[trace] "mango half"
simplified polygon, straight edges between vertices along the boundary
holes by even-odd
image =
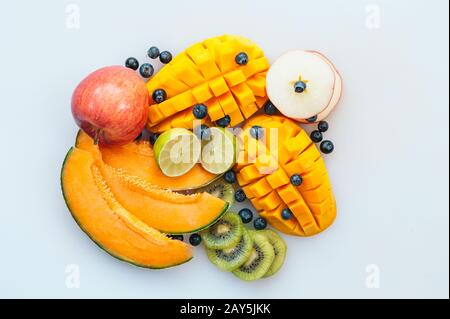
[[[192,129],[195,118],[193,114],[193,107],[197,104],[206,104],[208,112],[207,117],[201,120],[202,124],[216,121],[228,115],[230,119],[230,127],[235,126],[251,116],[267,102],[266,83],[266,75],[269,68],[269,63],[261,48],[251,41],[241,36],[225,35],[205,40],[190,47],[175,57],[170,63],[165,66],[151,79],[146,83],[151,97],[156,89],[163,89],[167,95],[166,100],[159,104],[152,101],[149,110],[147,129],[152,132],[162,132],[175,127]],[[249,60],[246,65],[239,65],[236,61],[236,56],[244,51],[248,56]]]

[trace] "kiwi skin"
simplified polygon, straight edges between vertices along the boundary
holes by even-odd
[[[224,271],[234,271],[246,262],[250,256],[252,250],[253,244],[253,240],[248,231],[244,227],[243,232],[241,239],[236,246],[225,250],[221,250],[207,249],[207,255],[210,261],[220,269]]]
[[[235,191],[233,185],[226,183],[223,178],[220,178],[220,179],[203,188],[198,191],[201,192],[206,192],[225,201],[229,203],[229,207],[231,207],[234,203],[234,195]]]
[[[254,231],[249,234],[253,239],[253,246],[249,259],[240,267],[233,272],[234,275],[243,280],[248,281],[253,281],[262,278],[267,272],[270,268],[275,258],[275,254],[274,249],[267,238],[262,234],[256,231]]]
[[[236,246],[241,239],[244,229],[244,227],[239,216],[235,213],[229,211],[218,222],[207,229],[202,231],[200,234],[205,245],[209,249],[221,250],[222,249],[229,249]],[[231,228],[226,231],[230,224],[234,228],[234,232]],[[220,232],[225,230],[225,233],[220,234]]]
[[[287,250],[287,246],[285,242],[275,231],[271,230],[262,230],[258,232],[265,236],[274,248],[275,257],[273,262],[267,273],[262,277],[266,278],[271,276],[278,272],[284,263],[286,255]]]

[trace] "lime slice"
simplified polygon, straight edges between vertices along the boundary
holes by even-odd
[[[213,127],[210,129],[211,135],[209,139],[203,143],[201,158],[201,164],[206,171],[215,174],[221,174],[229,170],[235,164],[235,137],[228,129]]]
[[[175,128],[167,131],[160,135],[156,141],[153,148],[157,163],[164,175],[171,177],[175,177],[183,175],[193,168],[199,160],[201,152],[201,144],[199,139],[189,130],[181,128]]]

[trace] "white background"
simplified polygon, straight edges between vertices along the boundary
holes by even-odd
[[[0,236],[0,297],[57,297],[234,298],[305,298],[449,297],[449,255],[448,104],[448,1],[367,1],[233,0],[221,1],[100,1],[74,0],[80,11],[80,29],[72,29],[66,22],[66,1],[2,1],[0,8],[1,57],[0,62],[1,119]],[[289,248],[286,264],[279,274],[270,279],[247,283],[221,272],[208,262],[202,249],[197,249],[194,260],[180,267],[159,271],[140,269],[114,259],[102,251],[82,233],[69,214],[60,191],[59,179],[60,167],[66,152],[73,143],[77,129],[70,114],[70,97],[75,86],[86,74],[102,66],[123,63],[128,56],[135,56],[144,62],[147,48],[152,45],[178,53],[189,44],[223,33],[241,34],[253,39],[264,49],[271,61],[290,48],[302,48],[322,51],[332,59],[341,71],[345,82],[345,97],[329,119],[331,129],[325,136],[335,142],[336,152],[325,158],[338,202],[338,219],[331,229],[314,238],[286,238]],[[80,270],[80,289],[66,288],[67,264],[77,264]],[[374,263],[380,269],[380,288],[366,288],[366,266]],[[379,10],[380,15],[379,29],[366,24],[367,17]]]

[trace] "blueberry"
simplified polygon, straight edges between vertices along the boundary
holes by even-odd
[[[255,125],[256,126],[252,126],[250,130],[250,135],[254,138],[258,140],[264,136],[264,129],[262,127]]]
[[[264,112],[268,115],[274,115],[276,113],[277,109],[269,99],[264,105]]]
[[[193,110],[193,114],[195,118],[200,119],[204,119],[207,115],[207,109],[206,105],[202,104],[198,104],[194,106]]]
[[[194,132],[197,137],[202,140],[209,140],[211,136],[211,131],[207,125],[205,124],[201,124],[201,125],[196,127],[194,130]]]
[[[292,213],[290,209],[288,208],[284,208],[281,213],[281,215],[282,219],[287,220],[291,219],[292,217]]]
[[[301,81],[297,81],[294,85],[295,92],[298,93],[302,93],[306,90],[307,86],[305,82]]]
[[[244,202],[246,200],[246,196],[243,190],[240,189],[236,191],[234,195],[236,201],[239,202]]]
[[[323,139],[323,135],[320,131],[316,130],[315,130],[311,132],[310,136],[311,140],[315,143],[318,143],[322,141]]]
[[[184,240],[184,236],[182,235],[168,235],[168,237],[174,240],[178,240],[182,241]]]
[[[295,174],[290,177],[290,181],[293,186],[300,186],[302,184],[303,180],[301,176],[302,175],[296,174]]]
[[[232,170],[227,171],[224,175],[224,179],[227,183],[232,184],[236,182],[236,175],[234,171]]]
[[[151,134],[149,140],[150,144],[153,145],[154,145],[159,136],[159,134],[155,133],[153,134]]]
[[[142,131],[135,139],[135,141],[138,141],[142,139],[143,133]]]
[[[173,57],[171,53],[167,51],[162,51],[164,52],[161,52],[159,57],[161,62],[164,64],[167,64],[171,62]]]
[[[327,131],[329,129],[329,125],[328,122],[324,121],[320,121],[318,124],[318,130],[323,133]]]
[[[167,93],[162,89],[158,89],[153,92],[152,97],[155,102],[159,104],[165,101],[167,97]]]
[[[259,217],[255,219],[253,223],[256,230],[262,230],[266,228],[267,226],[267,222],[264,218],[260,217]]]
[[[151,77],[154,73],[154,68],[151,64],[147,63],[144,64],[143,63],[139,69],[139,71],[140,75],[144,78],[148,78]]]
[[[231,120],[230,116],[228,115],[226,115],[226,116],[216,121],[216,124],[221,127],[224,128],[228,126],[230,124]]]
[[[318,116],[316,114],[315,116],[308,118],[307,121],[309,123],[313,123],[317,121]]]
[[[331,141],[327,140],[324,140],[320,145],[320,149],[324,154],[328,154],[332,153],[334,149],[334,145]]]
[[[244,52],[242,52],[237,55],[236,54],[235,60],[238,65],[247,65],[249,60],[249,59],[248,55]]]
[[[250,209],[244,208],[240,210],[238,214],[240,217],[243,223],[246,224],[251,222],[253,218],[253,213]]]
[[[128,68],[135,70],[137,70],[139,67],[139,63],[137,59],[133,57],[129,57],[125,62],[125,66]]]
[[[201,243],[202,239],[200,235],[196,233],[191,235],[190,234],[189,241],[192,246],[197,246]]]
[[[158,58],[160,54],[160,50],[157,47],[153,46],[147,51],[148,56],[152,59],[154,59]]]

